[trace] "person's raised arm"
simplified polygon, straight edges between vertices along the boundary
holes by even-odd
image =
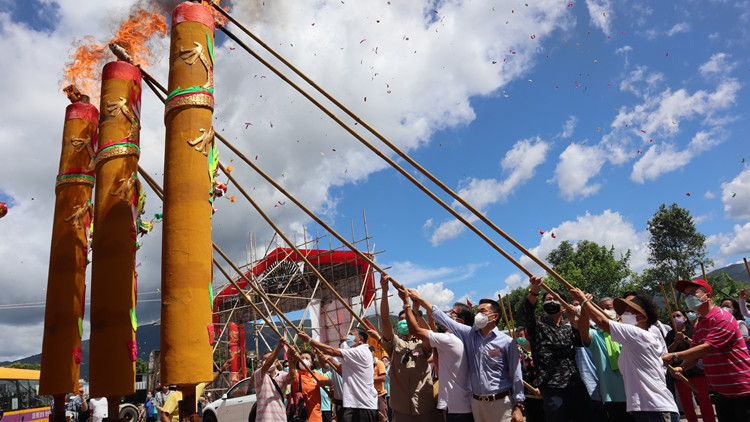
[[[393,338],[393,329],[390,317],[390,312],[388,300],[388,294],[390,283],[390,276],[387,274],[381,273],[381,277],[380,281],[381,285],[381,310],[380,308],[382,338],[387,341],[391,341]]]
[[[274,350],[263,363],[261,367],[261,373],[260,371],[261,378],[265,376],[271,366],[276,360],[283,347],[287,344],[286,340],[284,338],[280,338],[278,344]]]
[[[749,311],[746,303],[747,299],[747,294],[745,289],[741,289],[739,293],[739,304],[740,310],[742,314],[745,318],[750,318],[750,309]]]
[[[304,332],[300,332],[297,337],[304,342],[309,344],[319,352],[326,355],[340,357],[342,356],[341,350],[337,348],[328,345],[312,339],[308,334]]]
[[[530,277],[529,281],[530,285],[529,293],[527,295],[526,299],[533,309],[537,304],[538,296],[540,292],[541,288],[541,284],[543,281],[543,277]]]
[[[288,357],[288,364],[289,370],[286,378],[286,382],[290,384],[297,379],[297,373],[298,369],[297,367],[300,361],[299,356],[294,349],[290,347],[287,353]]]
[[[581,303],[581,310],[585,307],[587,308],[589,317],[597,326],[606,332],[610,334],[610,321],[609,316],[603,313],[596,307],[594,305],[591,300],[587,299],[587,295],[578,288],[574,288],[569,290],[573,298],[577,300]]]
[[[472,328],[464,324],[459,323],[449,318],[446,314],[435,307],[425,299],[421,297],[415,289],[407,289],[408,294],[414,303],[417,303],[425,309],[432,315],[436,322],[446,327],[454,334],[463,340],[466,336],[470,335]]]
[[[341,375],[341,366],[342,366],[341,362],[328,355],[327,355],[320,353],[321,359],[323,359],[331,368],[333,370],[338,374]]]
[[[588,328],[590,320],[589,316],[588,307],[581,306],[580,318],[578,322],[579,330],[580,337],[583,344],[588,347],[591,341],[590,332]],[[587,300],[591,300],[592,296],[589,294],[586,295]]]
[[[404,289],[399,289],[399,294],[404,304],[404,308],[406,309],[405,316],[410,333],[419,339],[423,341],[423,345],[432,347],[429,341],[429,331],[418,324],[415,314],[419,306],[417,301],[414,301],[414,305],[415,309],[412,310],[409,301],[409,297],[407,291]]]

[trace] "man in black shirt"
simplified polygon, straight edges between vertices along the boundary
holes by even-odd
[[[543,315],[538,320],[534,314],[540,292],[540,286],[543,280],[541,277],[530,277],[531,287],[522,308],[522,318],[525,322],[537,372],[538,385],[544,399],[544,411],[547,422],[589,421],[589,396],[576,366],[574,346],[582,347],[578,331],[574,326],[562,323],[562,306],[549,291],[543,295]],[[575,315],[573,311],[565,309],[570,321],[574,321]]]

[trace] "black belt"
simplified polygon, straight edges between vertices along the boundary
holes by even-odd
[[[506,392],[499,393],[492,395],[482,395],[472,394],[472,398],[483,402],[489,402],[502,399],[508,396],[509,395],[509,391],[504,391]]]

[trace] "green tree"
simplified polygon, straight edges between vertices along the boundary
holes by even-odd
[[[41,368],[41,364],[39,363],[26,363],[14,362],[7,366],[9,368],[19,369],[40,370]]]
[[[140,358],[137,358],[135,363],[136,369],[136,373],[139,374],[144,374],[148,373],[148,362],[147,362]]]
[[[713,261],[708,258],[705,243],[707,237],[697,231],[694,220],[689,210],[680,207],[673,203],[668,207],[663,203],[648,223],[648,230],[651,236],[649,243],[650,255],[647,261],[655,267],[644,272],[643,282],[650,291],[655,291],[658,283],[670,282],[674,283],[679,280],[692,278],[700,264],[712,265]]]
[[[547,261],[552,265],[552,269],[573,285],[592,295],[596,298],[609,297],[615,297],[631,285],[632,272],[629,265],[631,253],[629,249],[625,254],[616,254],[614,246],[608,248],[587,240],[583,240],[574,245],[568,241],[564,241],[547,255]],[[566,290],[555,280],[550,278],[544,282],[554,289]]]

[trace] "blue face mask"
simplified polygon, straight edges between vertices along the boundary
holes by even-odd
[[[517,337],[517,343],[521,346],[522,346],[526,345],[527,341],[527,339],[523,337],[519,337],[518,339]]]
[[[403,335],[407,335],[409,332],[408,328],[408,324],[406,320],[402,320],[398,322],[397,327],[399,334]]]
[[[697,315],[693,312],[688,312],[686,316],[691,321],[693,321],[697,319]]]
[[[349,347],[353,347],[355,343],[355,339],[354,335],[348,335],[346,339],[346,343]]]
[[[692,295],[687,295],[685,298],[686,304],[688,308],[694,311],[696,311],[701,307],[703,303],[702,299]]]

